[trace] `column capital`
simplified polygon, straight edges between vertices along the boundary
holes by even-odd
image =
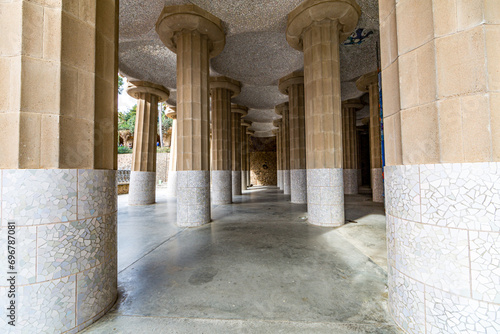
[[[368,92],[371,85],[378,84],[378,71],[374,71],[361,76],[356,82],[356,86],[359,90],[364,92]]]
[[[167,117],[175,120],[177,118],[177,114],[176,107],[169,107],[169,109],[166,113],[166,115]]]
[[[288,90],[289,87],[293,85],[304,85],[304,72],[302,71],[296,71],[284,77],[279,80],[279,89],[282,94],[289,95]]]
[[[280,127],[282,123],[282,119],[277,119],[273,121],[273,126],[280,128],[278,127]]]
[[[246,132],[247,135],[253,136],[255,133],[255,131],[253,130],[247,129]]]
[[[163,86],[144,81],[133,81],[128,83],[126,90],[128,94],[132,97],[136,99],[140,99],[140,94],[145,93],[154,95],[158,97],[158,101],[161,102],[167,101],[170,95],[170,91]]]
[[[210,77],[209,80],[209,86],[211,90],[214,89],[220,88],[221,89],[226,89],[232,92],[232,98],[238,96],[241,91],[241,84],[239,81],[223,76],[220,76],[216,77]]]
[[[281,116],[283,116],[287,113],[289,112],[289,104],[290,103],[286,102],[279,105],[275,106],[275,113]]]
[[[196,32],[209,38],[209,54],[210,58],[214,57],[221,53],[225,45],[225,34],[220,19],[201,8],[193,4],[188,4],[184,5],[165,6],[158,19],[156,25],[156,30],[161,40],[172,52],[177,53],[177,40],[176,35],[182,31],[187,31]]]
[[[358,99],[351,99],[343,101],[342,102],[342,107],[345,108],[352,108],[358,110],[363,108],[364,106],[364,104]]]
[[[241,114],[241,117],[248,115],[248,108],[244,106],[236,104],[231,104],[231,112],[236,113],[237,113]]]
[[[288,18],[286,34],[286,38],[290,46],[300,51],[303,51],[302,33],[310,26],[314,23],[327,19],[339,22],[340,41],[344,41],[352,32],[356,27],[361,13],[361,9],[355,0],[306,0],[288,14]]]
[[[242,121],[241,124],[242,127],[246,127],[247,128],[251,126],[251,123],[247,121]]]

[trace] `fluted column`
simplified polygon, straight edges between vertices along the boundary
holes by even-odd
[[[129,205],[146,205],[155,203],[156,183],[156,153],[158,110],[158,103],[167,100],[169,96],[169,91],[161,86],[146,82],[137,81],[135,82],[130,82],[127,88],[127,93],[131,96],[137,99],[136,122],[135,121],[134,141],[128,201]]]
[[[172,131],[171,135],[170,156],[168,176],[167,185],[167,193],[171,196],[177,197],[177,116],[176,107],[170,107],[166,115],[168,117],[172,119]]]
[[[359,99],[353,99],[342,102],[343,116],[343,169],[344,191],[345,194],[358,194],[358,149],[356,119],[356,111],[362,108],[363,106]]]
[[[307,193],[309,217],[310,224],[326,226],[340,226],[344,223],[343,179],[342,164],[342,126],[340,80],[340,66],[339,45],[356,27],[361,10],[354,0],[332,0],[328,1],[306,0],[289,14],[286,35],[287,40],[292,47],[304,52],[304,70],[305,92],[307,183],[308,189]]]
[[[232,165],[231,150],[232,146],[231,123],[231,98],[237,96],[240,91],[240,83],[227,77],[210,77],[210,84],[212,109],[212,146],[211,150],[212,154],[212,170],[211,174],[212,184],[212,203],[216,205],[229,204],[232,202]]]
[[[281,133],[281,126],[282,120],[278,119],[273,121],[273,125],[278,128],[272,132],[276,134],[277,140],[277,181],[278,181],[277,185],[280,190],[283,190],[282,159],[282,154]]]
[[[166,6],[160,16],[156,25],[156,30],[161,40],[169,49],[177,54],[177,112],[178,130],[177,141],[178,146],[177,155],[177,223],[180,226],[198,226],[210,222],[210,184],[209,131],[210,127],[209,112],[209,58],[214,57],[223,50],[225,43],[225,37],[220,19],[200,8],[195,5]]]
[[[249,128],[251,124],[245,121],[241,121],[241,144],[242,150],[241,157],[242,179],[242,190],[247,190],[249,185],[248,178],[247,173],[248,175],[248,137],[247,132],[248,126]]]
[[[382,165],[381,146],[380,112],[379,103],[378,76],[378,72],[375,71],[365,75],[358,79],[356,83],[359,90],[369,93],[370,107],[370,120],[369,129],[370,151],[371,182],[372,194],[372,200],[375,202],[384,202],[384,189]]]
[[[282,156],[282,164],[283,186],[283,190],[285,195],[291,195],[290,182],[290,139],[289,116],[289,104],[290,103],[286,102],[275,107],[275,111],[278,115],[282,116],[282,121],[280,131],[281,136]]]
[[[250,148],[251,138],[255,133],[255,131],[247,128],[246,132],[247,138],[246,147],[247,145],[247,149],[246,168],[246,176],[248,188],[252,186],[251,177],[251,155]]]
[[[304,98],[304,76],[302,71],[298,71],[284,77],[279,82],[279,88],[282,93],[289,95],[289,118],[290,168],[290,183],[291,203],[303,204],[307,203],[307,182],[306,159],[305,117]]]
[[[231,107],[231,122],[232,140],[231,144],[232,148],[232,192],[233,196],[240,195],[242,194],[242,163],[241,165],[242,157],[242,135],[241,118],[248,114],[248,108],[240,105],[232,104]]]

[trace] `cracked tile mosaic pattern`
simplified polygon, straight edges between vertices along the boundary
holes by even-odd
[[[9,219],[15,219],[17,225],[35,225],[69,221],[77,219],[77,170],[3,170],[2,192],[2,226],[6,226]]]
[[[16,223],[17,273],[18,290],[18,322],[15,328],[17,333],[32,333],[37,332],[44,333],[75,332],[78,328],[82,329],[104,313],[104,309],[109,307],[116,297],[116,216],[117,204],[116,171],[94,170],[2,170],[3,210],[9,212]],[[0,247],[6,247],[7,239],[7,229],[0,226]],[[4,283],[0,283],[0,301],[6,301],[6,288]],[[18,200],[27,207],[19,211],[17,202],[12,202],[11,198]],[[5,325],[5,317],[1,317],[0,328],[11,328]],[[5,281],[6,271],[0,271],[0,280]],[[1,253],[0,260],[6,255]],[[10,198],[4,197],[7,192]]]
[[[211,209],[210,204],[210,171],[177,171],[177,188],[178,192],[177,203],[177,224],[180,226],[199,226],[209,222],[210,220]]]
[[[339,226],[345,224],[344,215],[344,203],[343,180],[343,169],[307,169],[307,190],[308,220],[310,224],[324,226]]]
[[[290,171],[291,193],[291,202],[298,204],[303,204],[307,203],[307,171],[304,169],[296,169]]]
[[[497,208],[500,197],[500,163],[467,163],[455,164],[400,166],[385,167],[386,188],[387,238],[389,274],[389,308],[396,322],[408,333],[498,333],[500,324],[500,235],[498,228]],[[417,291],[425,294],[425,321],[422,323],[421,308],[408,307],[408,301],[402,297]]]
[[[156,199],[156,172],[152,172],[132,171],[131,176],[129,188],[129,205],[146,205],[155,203]]]
[[[213,205],[230,204],[232,201],[232,172],[229,170],[215,170],[211,172],[212,174],[212,197],[211,197]]]

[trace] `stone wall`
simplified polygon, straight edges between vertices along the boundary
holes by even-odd
[[[156,177],[156,184],[159,185],[161,180],[161,185],[166,185],[168,178],[168,173],[170,158],[170,153],[157,153]],[[132,154],[118,154],[118,169],[120,170],[124,169],[129,170],[131,169],[132,159]]]
[[[277,186],[277,164],[276,141],[276,137],[259,138],[261,137],[250,137],[251,139],[249,147],[250,151],[251,184],[256,185],[268,185]]]

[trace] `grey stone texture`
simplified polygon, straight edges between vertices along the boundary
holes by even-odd
[[[241,172],[242,171],[232,171],[232,194],[233,196],[237,196],[242,194]]]
[[[290,171],[291,191],[291,202],[297,204],[307,204],[307,169],[296,169]]]
[[[343,171],[344,183],[344,193],[347,194],[358,194],[358,169],[344,169]]]
[[[225,170],[221,171],[219,170],[215,170],[211,172],[211,195],[212,195],[211,199],[213,205],[232,204],[232,170]]]
[[[177,225],[183,227],[196,227],[210,222],[211,207],[210,204],[210,171],[177,171]]]
[[[177,195],[177,172],[175,171],[169,171],[168,174],[167,189],[169,196],[176,197]]]
[[[130,176],[129,195],[129,205],[149,205],[155,203],[156,185],[156,172],[132,171]]]
[[[383,172],[382,168],[373,168],[372,170],[371,168],[372,199],[375,202],[383,203],[384,201],[384,187]]]
[[[284,170],[282,171],[283,179],[283,190],[285,195],[290,195],[291,193],[291,189],[290,174],[290,170]]]

